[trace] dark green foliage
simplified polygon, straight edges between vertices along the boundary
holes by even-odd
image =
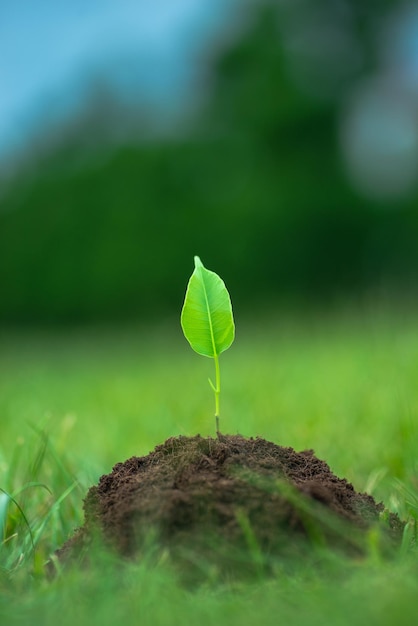
[[[213,93],[194,131],[180,141],[161,141],[101,148],[101,152],[77,154],[76,139],[39,165],[35,175],[23,175],[0,199],[0,275],[1,295],[0,322],[70,322],[145,316],[180,308],[188,275],[189,261],[198,250],[210,267],[223,267],[224,277],[241,309],[258,298],[319,298],[357,292],[385,284],[408,285],[418,274],[418,213],[415,198],[397,202],[396,208],[364,200],[351,189],[343,170],[337,142],[336,106],[345,83],[333,92],[335,97],[315,100],[297,89],[291,79],[284,58],[283,43],[273,10],[266,8],[243,35],[215,60]],[[369,17],[353,3],[360,42],[367,50],[370,40]]]

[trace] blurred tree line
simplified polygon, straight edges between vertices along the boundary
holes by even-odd
[[[193,268],[193,254],[199,254],[206,266],[222,274],[237,305],[250,308],[255,301],[293,299],[314,300],[362,292],[381,287],[410,289],[418,273],[418,214],[415,193],[393,202],[363,197],[349,184],[340,155],[336,111],[349,83],[374,63],[368,9],[359,2],[353,2],[358,45],[366,50],[366,61],[349,74],[341,67],[324,97],[315,97],[299,87],[290,74],[276,10],[267,3],[260,6],[244,30],[215,53],[210,61],[211,93],[193,128],[181,137],[126,141],[89,151],[81,150],[85,128],[42,158],[35,171],[24,170],[0,198],[0,322],[55,323],[153,316],[181,307],[187,280]],[[389,3],[375,2],[375,8],[382,9]]]

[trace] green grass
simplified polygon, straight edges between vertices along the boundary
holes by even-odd
[[[349,560],[333,554],[314,552],[309,562],[278,563],[275,577],[249,584],[218,584],[212,579],[194,592],[181,587],[169,562],[150,553],[142,563],[116,564],[104,554],[100,566],[87,571],[68,571],[50,582],[42,564],[82,520],[82,500],[88,488],[115,463],[131,456],[145,454],[170,435],[214,435],[213,394],[207,383],[214,363],[197,357],[184,340],[177,319],[152,328],[101,329],[55,333],[2,333],[0,359],[0,486],[13,500],[0,491],[0,531],[7,540],[0,547],[0,624],[115,624],[168,624],[191,623],[224,625],[286,622],[290,624],[413,624],[418,607],[416,588],[418,569],[416,553],[401,553],[391,563],[384,560],[370,543],[370,554],[362,560]],[[348,478],[358,490],[367,490],[406,520],[418,517],[418,323],[412,314],[371,311],[366,314],[339,313],[328,316],[292,317],[275,314],[238,322],[235,346],[223,356],[221,431],[257,436],[298,449],[314,448],[317,456],[326,460],[337,475]]]

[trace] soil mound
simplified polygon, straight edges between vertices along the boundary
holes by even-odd
[[[98,485],[91,487],[84,502],[85,523],[57,553],[58,560],[64,561],[83,554],[88,557],[90,544],[97,536],[120,555],[127,557],[140,556],[151,536],[179,562],[199,563],[199,567],[242,568],[244,563],[266,563],[271,559],[295,553],[312,545],[327,545],[357,554],[364,550],[370,527],[381,529],[377,532],[383,551],[400,542],[404,525],[397,516],[388,512],[369,495],[356,492],[350,483],[335,476],[325,462],[317,459],[311,449],[298,453],[292,449],[279,446],[260,438],[250,439],[238,435],[203,438],[199,436],[170,438],[145,457],[134,457],[115,465],[111,473],[100,478]]]

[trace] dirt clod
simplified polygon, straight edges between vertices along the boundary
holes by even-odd
[[[369,495],[356,492],[350,483],[335,476],[325,462],[318,459],[310,449],[299,453],[290,448],[282,447],[260,438],[245,438],[240,435],[205,438],[199,436],[170,438],[145,457],[134,457],[115,465],[111,473],[100,478],[98,485],[90,488],[84,502],[85,524],[57,553],[57,558],[63,562],[83,553],[87,556],[93,537],[97,537],[123,557],[140,557],[151,537],[183,563],[198,562],[202,566],[225,568],[242,567],[243,562],[267,563],[268,559],[284,557],[313,545],[326,545],[358,555],[366,549],[369,529],[376,527],[384,550],[400,542],[404,525],[396,515],[389,513]]]

